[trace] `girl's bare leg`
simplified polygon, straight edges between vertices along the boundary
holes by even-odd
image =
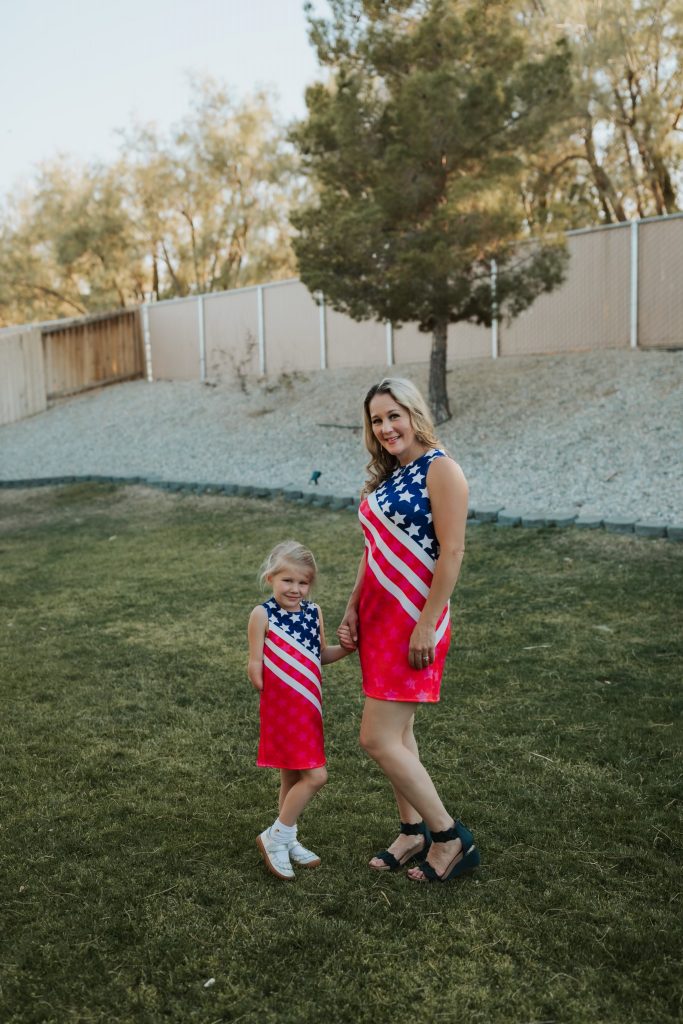
[[[284,769],[280,769],[280,785],[278,805],[279,811],[281,811],[285,799],[290,790],[299,780],[300,774],[300,770]]]
[[[412,725],[414,704],[366,698],[361,727],[360,744],[377,763],[389,780],[402,801],[399,805],[399,813],[417,811],[417,820],[424,819],[431,831],[444,831],[453,825],[453,817],[446,810],[428,773],[420,761],[416,743],[406,743],[406,728]],[[444,870],[457,854],[461,846],[460,839],[437,844],[431,847],[428,860],[437,872]]]
[[[281,786],[281,798],[279,814],[280,821],[285,825],[290,826],[295,825],[299,816],[313,797],[325,784],[327,780],[327,771],[325,766],[311,769],[302,769],[295,772],[287,770],[289,774],[298,776],[291,784],[282,777]]]

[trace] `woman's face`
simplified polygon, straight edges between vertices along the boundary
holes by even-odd
[[[417,441],[408,410],[397,402],[391,394],[382,393],[374,395],[369,404],[369,412],[373,433],[384,449],[396,458],[401,465],[405,465],[424,453],[425,446]]]

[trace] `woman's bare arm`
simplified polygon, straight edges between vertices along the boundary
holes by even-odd
[[[422,653],[427,652],[429,665],[435,660],[435,631],[437,622],[444,607],[449,600],[459,575],[465,548],[465,534],[468,510],[468,486],[460,466],[449,458],[433,459],[427,474],[427,485],[431,506],[434,530],[439,546],[439,552],[428,597],[410,640],[409,660],[412,667],[418,669],[425,667]]]

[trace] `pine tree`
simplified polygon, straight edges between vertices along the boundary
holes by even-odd
[[[331,0],[332,16],[328,22],[308,13],[311,34],[321,65],[329,70],[329,81],[309,87],[306,98],[309,115],[291,133],[313,186],[310,200],[291,217],[298,234],[294,242],[301,278],[312,292],[320,290],[333,307],[356,318],[416,323],[432,336],[429,399],[437,423],[450,417],[446,386],[447,324],[464,320],[489,326],[492,316],[491,260],[497,261],[497,306],[512,317],[561,281],[566,255],[562,242],[546,237],[529,238],[520,187],[525,155],[541,145],[551,123],[562,114],[569,88],[568,54],[560,43],[540,59],[529,56],[513,4],[504,1],[468,2],[461,0]]]

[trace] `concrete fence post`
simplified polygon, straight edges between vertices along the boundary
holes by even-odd
[[[324,295],[322,291],[317,291],[314,297],[318,305],[319,313],[319,360],[321,369],[326,369],[328,365],[327,340],[326,309]]]
[[[491,275],[491,294],[492,312],[491,335],[491,355],[492,359],[497,359],[499,355],[499,327],[497,297],[497,262],[492,258],[490,271]]]
[[[257,294],[258,332],[259,374],[264,377],[266,371],[266,350],[265,327],[264,300],[264,286],[258,285],[256,290]]]
[[[639,240],[638,229],[638,220],[633,220],[630,225],[630,347],[635,350],[638,346],[638,319],[639,261],[638,244]]]
[[[149,318],[149,303],[143,303],[142,310],[143,344],[145,361],[145,375],[148,382],[153,382],[152,352],[151,349],[151,338]]]
[[[386,321],[386,352],[387,366],[394,366],[394,344],[393,323],[390,321]]]
[[[199,349],[200,371],[200,378],[201,382],[205,382],[207,378],[206,359],[206,345],[205,328],[204,305],[204,294],[197,295],[198,305],[198,333]]]

